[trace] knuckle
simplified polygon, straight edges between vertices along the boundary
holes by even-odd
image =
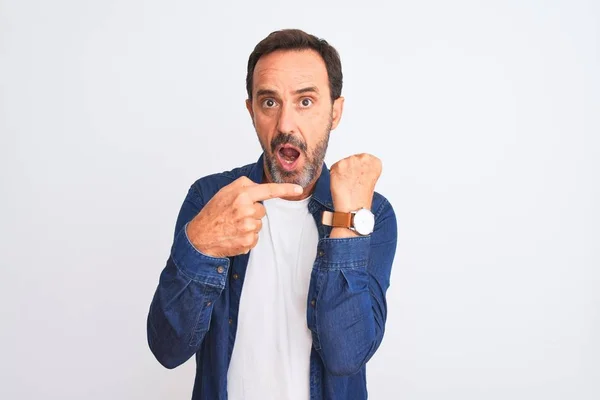
[[[250,232],[254,230],[254,224],[251,219],[247,218],[245,218],[242,223],[242,230],[245,232]]]
[[[240,219],[244,219],[250,217],[252,213],[252,208],[247,206],[246,204],[242,204],[237,208],[237,212],[236,216],[240,218]]]
[[[249,196],[247,192],[245,191],[240,191],[236,196],[233,203],[236,205],[241,205],[247,203]]]
[[[255,238],[254,234],[250,234],[252,235],[245,235],[243,241],[243,246],[245,247],[249,247],[253,245]]]
[[[232,210],[235,209],[237,210],[241,204],[241,200],[240,199],[239,194],[234,197],[232,202],[231,203]]]

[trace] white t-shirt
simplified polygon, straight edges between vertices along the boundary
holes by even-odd
[[[316,256],[318,233],[315,221],[307,209],[310,198],[299,201],[289,201],[275,198],[264,201],[266,212],[257,245],[250,253],[240,300],[238,328],[228,373],[228,399],[233,400],[308,400],[310,396],[309,381],[310,368],[309,364],[312,342],[306,319],[308,291],[312,267]]]

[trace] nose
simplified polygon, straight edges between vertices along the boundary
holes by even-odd
[[[277,127],[280,133],[289,133],[287,134],[297,133],[296,116],[293,107],[293,105],[288,103],[283,105],[280,109],[280,112],[278,118],[278,122]]]

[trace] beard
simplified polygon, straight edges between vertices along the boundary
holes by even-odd
[[[265,166],[271,178],[274,183],[291,183],[299,185],[305,188],[315,181],[323,164],[329,140],[332,124],[331,118],[325,130],[325,134],[315,147],[309,151],[305,142],[297,136],[287,133],[280,133],[274,137],[270,144],[270,151],[267,151],[266,146],[261,143],[265,156]],[[276,153],[278,147],[285,144],[289,144],[296,147],[304,157],[304,164],[300,169],[293,171],[287,171],[281,168]]]

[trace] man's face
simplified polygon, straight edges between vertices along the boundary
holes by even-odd
[[[336,99],[332,104],[330,93],[328,77],[324,61],[318,53],[312,50],[284,50],[274,52],[260,58],[254,70],[252,100],[247,100],[246,104],[265,155],[265,171],[270,181],[280,183],[296,183],[306,188],[315,182],[319,175],[328,144],[330,131],[338,126],[343,106],[343,98]]]

